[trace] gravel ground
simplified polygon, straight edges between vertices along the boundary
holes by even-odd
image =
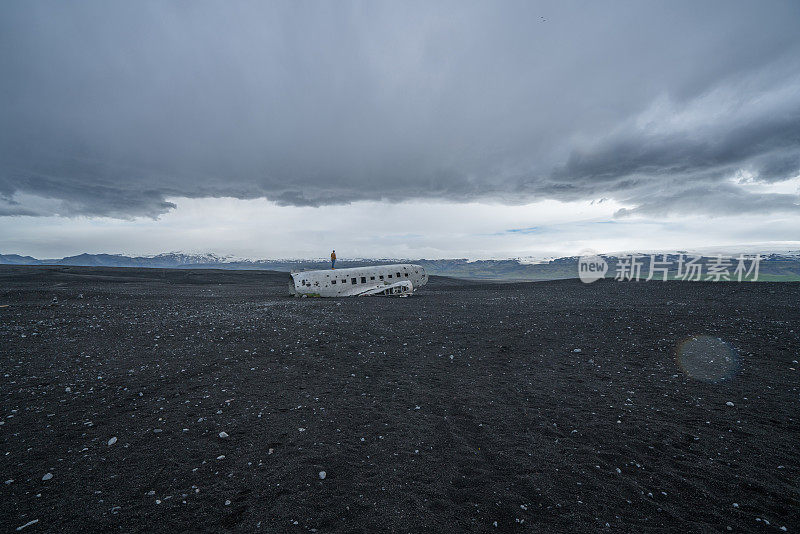
[[[436,531],[627,532],[797,531],[800,526],[800,284],[558,282],[490,284],[436,278],[411,298],[294,299],[286,297],[286,273],[0,266],[1,457],[2,530],[30,532],[251,532],[432,532]]]

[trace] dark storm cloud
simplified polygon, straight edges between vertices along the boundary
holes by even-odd
[[[165,199],[176,197],[266,197],[286,205],[313,206],[367,199],[499,200],[510,204],[540,199],[617,199],[633,206],[621,214],[679,212],[684,205],[706,213],[728,212],[733,204],[757,212],[795,210],[798,198],[785,195],[753,195],[734,183],[744,172],[755,181],[775,182],[796,176],[800,170],[800,8],[794,2],[747,3],[583,4],[481,3],[107,3],[5,2],[0,9],[0,214],[156,216],[174,206]],[[51,199],[32,205],[31,196]]]
[[[792,211],[800,213],[800,198],[785,194],[757,195],[749,193],[733,184],[747,179],[770,183],[798,176],[800,171],[800,100],[793,94],[793,99],[777,101],[757,115],[747,117],[729,116],[707,123],[702,116],[689,127],[658,132],[659,124],[626,128],[605,138],[597,147],[572,153],[564,164],[538,184],[554,197],[569,200],[607,195],[638,207],[620,210],[618,215],[643,214],[664,215],[677,212],[721,214],[746,213],[768,213],[774,211]]]

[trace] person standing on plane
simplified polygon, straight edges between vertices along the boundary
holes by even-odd
[[[330,257],[331,257],[331,265],[332,263],[331,269],[335,269],[335,267],[336,255],[335,250],[333,250]]]

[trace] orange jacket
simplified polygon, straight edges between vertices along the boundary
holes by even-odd
[[[331,260],[335,260],[336,259],[336,255],[335,252],[332,252],[330,258],[331,256]]]

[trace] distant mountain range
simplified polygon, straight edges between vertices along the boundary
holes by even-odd
[[[126,267],[177,268],[203,267],[212,268],[231,268],[223,266],[231,264],[229,258],[223,257],[213,254],[189,254],[173,252],[151,256],[139,256],[135,257],[112,254],[83,254],[56,259],[38,259],[28,256],[23,256],[15,254],[0,255],[0,264],[27,265],[61,265],[84,266]],[[252,263],[245,260],[244,263]]]
[[[266,270],[288,271],[329,268],[329,262],[321,260],[251,260],[208,254],[189,254],[173,252],[151,256],[132,256],[105,254],[83,254],[57,259],[41,259],[13,254],[0,254],[0,264],[11,265],[54,265],[185,269],[190,268],[199,269]],[[387,259],[337,260],[337,267],[342,268],[389,263],[413,262],[424,266],[429,274],[469,279],[515,281],[578,278],[578,257],[564,257],[536,263],[528,263],[515,259],[470,261],[466,259],[408,260]],[[800,252],[763,254],[759,267],[759,281],[800,281]],[[602,255],[609,267],[606,277],[614,277],[626,256]],[[666,254],[666,262],[670,264],[667,277],[676,278],[679,257],[677,253]],[[648,276],[650,262],[650,255],[644,255],[640,258],[642,279]],[[709,266],[714,260],[714,256],[705,256],[698,262],[704,266],[703,279]],[[732,274],[736,266],[735,259],[729,270]],[[657,274],[655,278],[661,278],[664,274]]]

